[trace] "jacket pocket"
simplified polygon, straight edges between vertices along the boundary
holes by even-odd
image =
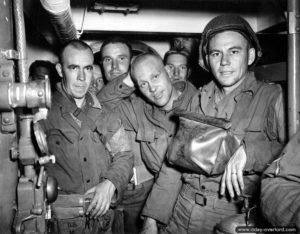
[[[53,141],[53,138],[57,140],[55,143],[57,145],[64,142],[63,141],[64,139],[68,141],[69,143],[73,144],[76,140],[75,136],[73,136],[70,134],[64,132],[59,129],[51,129],[46,131],[47,139],[48,143],[49,142]]]
[[[266,133],[260,128],[258,126],[254,127],[256,126],[252,127],[250,127],[245,129],[244,138],[246,140],[257,140],[255,141],[259,140],[262,141],[260,140],[265,140],[267,137]]]

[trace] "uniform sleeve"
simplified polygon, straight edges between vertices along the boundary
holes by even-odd
[[[120,200],[120,195],[126,187],[129,181],[132,176],[133,160],[133,156],[131,150],[129,139],[121,122],[120,118],[114,118],[114,115],[110,115],[107,121],[107,133],[105,137],[106,146],[112,158],[111,164],[108,170],[103,177],[111,181],[115,186],[117,190],[117,200]]]
[[[172,214],[173,208],[177,199],[177,197],[182,186],[181,173],[173,167],[171,167],[164,163],[159,174],[159,176],[154,184],[152,189],[149,195],[143,210],[141,216],[150,217],[160,222],[160,223],[167,224]]]
[[[246,134],[246,135],[243,141],[244,146],[247,157],[247,162],[245,167],[245,171],[251,172],[252,171],[259,172],[263,172],[268,164],[278,157],[284,146],[286,139],[285,116],[283,104],[282,92],[276,97],[274,104],[270,103],[269,110],[267,116],[263,134],[266,134],[269,140],[269,142],[260,139],[259,137],[255,138],[255,132],[252,133],[252,136]]]
[[[127,76],[129,74],[125,74],[116,78],[109,82],[101,89],[97,95],[98,100],[99,98],[100,103],[108,105],[112,109],[119,105],[120,103],[123,99],[128,97],[134,92],[135,88],[127,86],[123,81]]]
[[[300,132],[298,132],[296,136],[292,139],[283,151],[280,157],[272,163],[270,167],[265,172],[262,179],[261,204],[262,212],[271,224],[279,226],[290,226],[294,224],[300,229],[300,159],[299,155],[300,147]]]
[[[123,81],[127,76],[127,73],[114,79],[104,86],[100,91],[97,96],[100,103],[120,114],[124,128],[131,131],[137,129],[137,122],[135,114],[129,97],[135,90],[135,88],[127,86]]]

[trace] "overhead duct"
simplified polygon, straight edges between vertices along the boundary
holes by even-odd
[[[48,13],[50,17],[50,19],[58,37],[62,45],[73,39],[77,39],[77,33],[76,29],[72,20],[70,2],[70,0],[40,0],[41,4],[43,7]]]

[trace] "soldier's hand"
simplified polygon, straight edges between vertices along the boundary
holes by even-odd
[[[147,217],[144,222],[143,227],[143,228],[140,234],[158,234],[158,229],[156,220],[149,217]]]
[[[220,191],[221,195],[225,195],[225,190],[227,189],[229,193],[232,198],[235,196],[235,193],[239,196],[242,192],[244,188],[243,173],[244,168],[246,164],[247,156],[246,158],[246,153],[244,147],[241,145],[233,155],[230,159],[227,165],[221,181],[221,189]]]
[[[93,199],[92,200],[86,212],[86,215],[90,215],[93,218],[104,215],[108,210],[110,206],[112,198],[114,194],[116,189],[114,185],[111,181],[107,180],[105,180],[94,187],[88,190],[85,194],[86,195],[90,193],[94,193]]]

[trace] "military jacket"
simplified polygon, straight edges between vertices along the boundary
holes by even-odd
[[[283,150],[279,158],[274,161],[267,169],[264,173],[262,181],[261,198],[261,211],[271,224],[278,226],[293,227],[291,226],[297,227],[299,233],[300,227],[300,158],[299,154],[300,150],[300,131],[298,131]]]
[[[69,98],[63,90],[60,85],[52,97],[52,105],[47,119],[42,121],[41,123],[46,133],[49,150],[56,158],[56,164],[47,164],[46,168],[49,175],[57,179],[59,187],[59,192],[66,194],[75,193],[82,194],[105,179],[109,180],[116,186],[118,196],[125,189],[132,174],[133,159],[128,140],[123,126],[119,117],[108,108],[100,105],[96,97],[87,92],[86,101],[84,108],[79,109],[73,100]]]
[[[135,142],[135,149],[132,150],[136,152],[135,157],[135,166],[144,163],[151,172],[155,175],[159,172],[165,157],[168,146],[174,135],[178,123],[176,119],[173,119],[173,114],[176,109],[186,109],[188,104],[196,91],[195,87],[190,82],[178,82],[178,84],[174,87],[182,92],[178,99],[173,102],[173,108],[169,111],[163,110],[154,105],[149,103],[137,92],[135,92],[135,88],[128,86],[122,82],[126,78],[127,74],[125,74],[109,82],[100,92],[97,96],[101,102],[106,104],[113,108],[117,109],[121,113],[123,122],[127,131],[131,133],[132,137]]]
[[[217,87],[214,81],[203,87],[194,97],[186,109],[190,111],[196,112],[217,117],[230,118],[232,125],[232,130],[240,139],[245,148],[247,160],[244,170],[245,193],[249,195],[256,195],[260,186],[260,175],[270,162],[272,162],[279,154],[285,142],[285,134],[281,88],[276,85],[266,84],[255,79],[254,74],[250,72],[245,80],[228,98],[226,108],[220,112],[213,105],[214,93]],[[210,176],[180,172],[163,167],[160,172],[159,176],[151,191],[142,214],[153,218],[163,223],[167,224],[172,212],[177,196],[183,183],[188,184],[196,190],[201,191],[205,190],[211,192],[218,193],[220,187],[221,175],[216,175]],[[252,102],[257,92],[262,85],[265,86],[264,93],[259,101]],[[249,116],[248,113],[251,106],[253,114]],[[219,113],[225,114],[220,117]],[[250,125],[244,124],[251,122]],[[160,197],[159,201],[156,197]]]

